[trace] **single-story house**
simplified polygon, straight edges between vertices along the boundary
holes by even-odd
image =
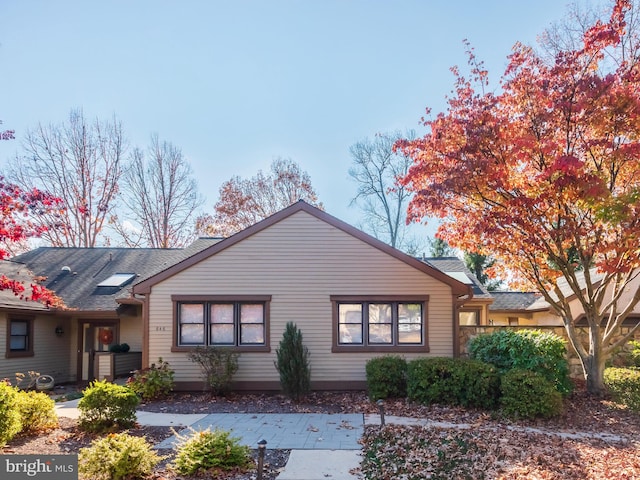
[[[145,367],[162,358],[174,369],[177,389],[202,389],[200,368],[188,359],[188,352],[198,345],[224,346],[239,353],[239,368],[234,378],[234,389],[279,390],[279,377],[273,362],[287,322],[294,322],[301,331],[310,354],[312,388],[317,389],[364,388],[366,363],[371,357],[395,353],[409,359],[421,356],[459,356],[460,325],[494,325],[532,324],[552,314],[536,294],[513,292],[488,292],[457,258],[419,259],[407,255],[307,203],[299,202],[228,238],[202,238],[186,249],[72,248],[41,247],[0,263],[0,270],[8,276],[29,281],[35,277],[65,301],[66,309],[48,309],[40,304],[17,299],[9,292],[0,292],[0,378],[13,379],[16,372],[35,371],[53,376],[59,384],[126,375],[134,368]],[[126,342],[128,353],[115,353],[110,350]]]

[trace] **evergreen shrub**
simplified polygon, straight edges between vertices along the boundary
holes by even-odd
[[[636,368],[606,368],[604,374],[604,382],[615,401],[627,406],[632,411],[640,412],[640,369]]]
[[[407,392],[410,400],[425,404],[433,404],[456,405],[490,409],[495,407],[498,401],[500,380],[498,372],[494,366],[474,360],[455,358],[432,357],[412,360],[408,363],[407,374]]]
[[[549,418],[560,414],[563,407],[563,401],[562,396],[551,382],[542,375],[525,369],[511,369],[502,376],[500,391],[501,389],[500,403],[502,412],[509,417],[530,419],[538,417]]]
[[[140,401],[139,397],[128,387],[115,384],[105,381],[93,381],[88,388],[84,390],[83,395],[78,404],[78,409],[80,410],[79,425],[83,430],[94,432],[103,432],[119,428],[131,428],[136,422],[136,408]]]
[[[482,334],[470,340],[469,347],[470,357],[495,366],[501,375],[514,368],[529,370],[540,374],[550,381],[561,394],[566,396],[572,391],[573,385],[569,376],[569,368],[566,353],[565,340],[557,335],[536,330],[521,330],[501,329],[489,334]]]
[[[132,436],[126,433],[111,433],[105,437],[94,440],[89,447],[80,449],[78,456],[78,472],[81,478],[89,480],[124,480],[149,477],[152,473],[155,467],[162,458],[152,450],[152,446],[145,438]]]
[[[310,390],[310,376],[309,353],[307,348],[303,343],[303,336],[301,332],[293,322],[288,322],[276,353],[277,358],[274,364],[279,373],[280,383],[284,393],[294,400],[297,401]]]
[[[406,359],[393,355],[370,359],[366,365],[366,378],[369,398],[373,401],[380,399],[405,397],[407,394],[407,364]]]

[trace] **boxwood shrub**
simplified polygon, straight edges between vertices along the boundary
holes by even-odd
[[[512,369],[502,376],[500,388],[501,392],[500,401],[501,410],[506,416],[516,418],[529,418],[543,417],[548,418],[560,414],[563,407],[562,395],[543,375],[524,369]]]
[[[469,347],[470,357],[494,365],[501,374],[515,368],[529,370],[540,374],[550,381],[562,395],[567,395],[572,391],[573,385],[569,376],[569,370],[564,339],[557,335],[536,330],[515,330],[501,329],[492,333],[480,335],[470,340]]]
[[[373,401],[380,399],[405,397],[407,393],[407,364],[406,359],[393,355],[370,359],[366,365],[366,378],[369,398]]]
[[[92,432],[102,432],[120,428],[131,428],[136,422],[136,408],[141,400],[130,388],[105,381],[93,381],[88,388],[83,391],[84,395],[77,404],[80,411],[79,426],[84,430]]]
[[[640,369],[634,368],[606,368],[604,374],[604,381],[605,385],[609,390],[614,400],[626,406],[633,411],[640,412]]]
[[[496,407],[498,400],[500,380],[497,370],[494,366],[475,360],[466,359],[433,357],[413,360],[408,363],[407,374],[407,392],[410,400],[425,404],[436,404],[456,405],[489,409]]]

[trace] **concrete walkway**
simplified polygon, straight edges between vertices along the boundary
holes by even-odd
[[[278,476],[278,480],[350,480],[361,478],[348,472],[359,467],[361,459],[361,446],[357,443],[364,431],[364,415],[360,414],[177,414],[137,411],[138,424],[152,426],[173,426],[180,433],[188,434],[190,429],[199,430],[220,428],[231,432],[233,437],[239,437],[241,443],[255,449],[261,440],[267,440],[267,449],[291,449],[290,456],[285,468]],[[56,404],[56,411],[59,416],[71,418],[79,418],[77,406],[78,400]],[[174,448],[177,438],[173,436],[156,445],[156,448]]]

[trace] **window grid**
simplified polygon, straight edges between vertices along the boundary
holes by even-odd
[[[178,318],[178,346],[196,346],[200,345],[219,346],[266,346],[266,304],[262,301],[230,301],[228,302],[178,302],[177,306]],[[201,311],[201,318],[195,314],[195,310]]]
[[[424,303],[419,301],[395,302],[374,301],[350,302],[338,302],[338,344],[344,346],[415,346],[424,345]],[[354,332],[366,332],[366,337],[361,334],[359,338]],[[360,313],[356,320],[354,313]]]

